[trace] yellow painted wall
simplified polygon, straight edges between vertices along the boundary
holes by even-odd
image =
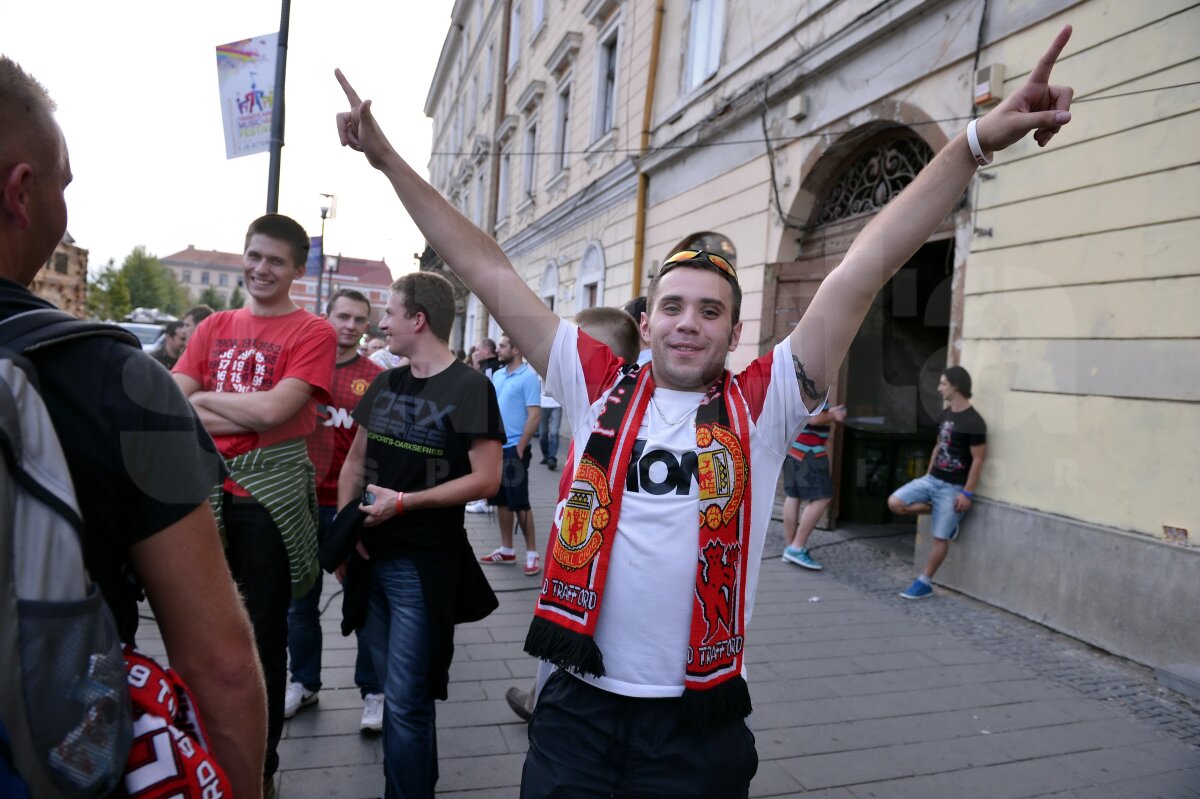
[[[1171,351],[1194,353],[1200,330],[1200,86],[1153,89],[1200,81],[1200,10],[1182,2],[1112,3],[1095,1],[1083,3],[987,48],[980,63],[1029,64],[1063,21],[1073,24],[1076,32],[1053,77],[1076,88],[1074,119],[1045,151],[1028,140],[998,156],[985,181],[977,181],[975,226],[991,233],[974,237],[966,267],[962,362],[975,376],[975,403],[990,423],[989,460],[981,490],[992,499],[1159,538],[1164,524],[1188,528],[1192,545],[1200,541],[1197,459],[1200,443],[1200,406],[1174,376],[1192,364],[1123,364],[1151,376],[1137,388],[1143,398],[1072,393],[1075,376],[1086,382],[1097,368],[1119,368],[1130,352],[1156,352],[1155,343],[1172,343]],[[1091,354],[1111,352],[1083,371],[1060,354],[1071,351],[1070,341]],[[1009,90],[1027,77],[1009,73]]]

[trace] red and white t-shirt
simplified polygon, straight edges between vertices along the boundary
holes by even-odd
[[[351,414],[375,378],[384,369],[368,358],[356,355],[352,360],[337,364],[333,371],[330,403],[317,405],[317,426],[307,439],[308,452],[315,468],[318,503],[323,506],[336,506],[338,476],[355,434],[355,423]]]
[[[604,656],[606,676],[583,679],[604,690],[628,696],[654,698],[682,695],[696,575],[699,494],[694,419],[703,393],[657,388],[641,422],[629,467],[595,638]],[[811,414],[802,404],[788,338],[735,377],[751,408],[750,462],[753,485],[746,594],[746,619],[748,624],[753,606],[766,530],[770,519],[776,481],[789,445]],[[547,371],[546,392],[561,403],[572,437],[575,468],[609,392],[618,380],[618,360],[606,346],[580,333],[577,328],[564,320],[556,333]],[[554,511],[561,520],[563,502]]]
[[[212,436],[221,455],[228,458],[289,439],[306,436],[315,426],[317,403],[329,403],[331,378],[336,356],[336,335],[328,322],[301,308],[281,316],[256,316],[248,308],[212,313],[194,332],[173,371],[187,375],[198,382],[204,391],[245,393],[270,390],[287,378],[300,379],[314,388],[311,399],[287,420],[269,431]]]

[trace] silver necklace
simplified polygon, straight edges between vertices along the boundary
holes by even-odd
[[[651,404],[658,415],[662,422],[669,426],[677,426],[685,421],[692,415],[693,411],[687,411],[682,418],[673,421],[668,418],[660,409],[653,395],[652,394],[650,401]]]

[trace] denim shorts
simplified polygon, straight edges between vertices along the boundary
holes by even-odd
[[[503,448],[501,482],[497,493],[487,501],[489,505],[503,507],[513,511],[527,510],[531,509],[529,497],[529,470],[532,453],[532,442],[526,448],[523,456],[517,456],[517,446]]]
[[[783,471],[785,497],[809,501],[823,499],[832,497],[832,481],[829,466],[829,459],[826,454],[816,455],[808,453],[802,461],[790,456],[785,458]]]
[[[965,513],[955,512],[954,505],[955,498],[962,492],[963,487],[940,480],[927,474],[908,483],[896,490],[893,495],[906,504],[925,503],[932,505],[932,533],[935,538],[943,540],[954,540],[958,534],[960,522]]]

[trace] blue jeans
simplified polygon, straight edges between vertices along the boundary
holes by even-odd
[[[369,605],[366,625],[367,641],[376,672],[382,679],[385,698],[383,733],[384,764],[387,799],[424,799],[433,797],[438,774],[434,699],[430,692],[428,675],[431,653],[429,626],[419,574],[413,562],[405,558],[371,561]]]
[[[923,503],[932,505],[931,524],[933,536],[938,539],[952,541],[957,537],[959,526],[965,512],[959,512],[954,509],[955,498],[962,492],[963,486],[952,484],[926,474],[898,488],[893,494],[906,504]]]
[[[562,410],[560,406],[554,408],[542,408],[539,425],[539,445],[543,458],[556,461],[559,442],[559,430]]]
[[[312,589],[304,597],[292,600],[288,612],[288,648],[291,670],[291,681],[301,683],[308,691],[318,691],[321,687],[322,630],[320,624],[320,602],[324,574],[320,574]],[[356,631],[357,653],[354,678],[362,696],[383,693],[374,672],[363,630]],[[335,519],[337,509],[332,506],[320,506],[318,538],[323,539],[325,532]]]

